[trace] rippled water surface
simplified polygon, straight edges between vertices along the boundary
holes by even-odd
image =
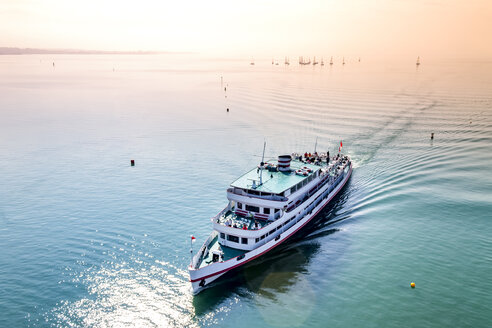
[[[216,60],[195,56],[0,56],[0,327],[155,327],[181,326],[268,327],[297,326],[320,327],[432,327],[455,326],[490,327],[492,314],[492,62],[425,62],[417,69],[409,62],[354,62],[321,67],[273,66],[266,62],[250,66],[248,61]],[[356,168],[350,181],[343,191],[296,240],[243,269],[224,276],[221,283],[193,297],[188,283],[189,235],[194,233],[200,245],[212,230],[209,219],[226,205],[225,189],[231,181],[258,163],[264,139],[267,143],[267,157],[283,153],[312,151],[317,137],[318,150],[335,153],[341,139]],[[135,159],[136,167],[129,167],[130,159]]]

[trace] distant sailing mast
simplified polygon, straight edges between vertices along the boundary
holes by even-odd
[[[333,58],[331,55],[330,64],[331,65],[333,65]]]
[[[342,66],[343,65],[345,65],[345,61],[343,56]]]
[[[317,65],[319,63],[316,61],[316,57],[313,57],[313,65]]]
[[[252,57],[250,64],[251,65],[255,65],[254,59]]]
[[[420,57],[418,57],[416,62],[416,66],[419,66],[420,64]]]
[[[285,65],[290,65],[290,61],[288,57],[285,57]]]
[[[321,66],[324,66],[324,62],[322,57],[321,61],[320,65],[321,63]]]

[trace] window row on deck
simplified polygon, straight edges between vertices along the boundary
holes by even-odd
[[[238,202],[237,205],[237,209],[244,210],[248,211],[249,212],[265,214],[269,215],[270,213],[276,213],[280,211],[280,209],[276,209],[266,208],[256,206],[245,204]]]
[[[292,194],[303,187],[310,182],[319,175],[319,171],[316,171],[316,172],[305,179],[301,181],[297,184],[290,188],[290,194]]]

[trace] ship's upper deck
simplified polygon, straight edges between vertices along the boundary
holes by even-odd
[[[314,174],[321,169],[321,166],[310,164],[296,160],[292,160],[290,164],[291,172],[271,171],[264,169],[262,171],[262,184],[259,183],[259,169],[255,168],[243,175],[233,182],[231,183],[231,187],[239,188],[271,193],[274,194],[279,194],[291,188],[303,180]],[[309,168],[312,172],[305,176],[299,175],[294,172],[305,167]],[[264,163],[278,165],[278,160],[269,160]]]

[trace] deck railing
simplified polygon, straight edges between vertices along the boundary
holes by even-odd
[[[214,230],[202,246],[196,255],[194,256],[192,260],[191,266],[194,270],[199,268],[197,267],[201,262],[206,252],[208,246],[211,242],[218,234],[218,232]]]

